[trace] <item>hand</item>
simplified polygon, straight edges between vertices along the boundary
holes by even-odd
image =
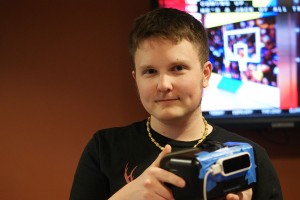
[[[253,194],[251,187],[250,189],[240,192],[236,194],[231,193],[226,195],[226,200],[251,200],[252,196],[252,192]]]
[[[171,152],[171,145],[166,145],[162,152],[158,156],[154,162],[138,177],[126,185],[122,188],[110,198],[110,200],[117,199],[133,199],[137,200],[152,199],[158,200],[163,199],[174,199],[172,192],[169,188],[165,186],[165,182],[181,188],[185,186],[185,181],[180,177],[170,172],[159,167],[160,160],[167,154]]]

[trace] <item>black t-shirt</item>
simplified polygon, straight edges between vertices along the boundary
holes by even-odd
[[[128,126],[105,129],[96,132],[93,137],[89,142],[83,152],[75,174],[70,196],[70,200],[102,200],[107,199],[125,185],[140,175],[157,157],[161,150],[153,144],[148,135],[146,128],[146,120],[134,123]],[[211,140],[218,141],[222,143],[230,141],[235,142],[245,142],[250,144],[254,147],[257,169],[256,173],[257,181],[253,190],[253,199],[263,200],[274,199],[282,199],[281,187],[277,175],[271,162],[265,150],[257,144],[239,135],[227,131],[219,127],[213,125],[213,131],[207,136],[206,140]],[[185,142],[172,140],[161,135],[151,129],[151,132],[156,141],[162,146],[169,144],[172,146],[172,151],[176,151],[182,149],[189,148],[196,144],[198,141]]]

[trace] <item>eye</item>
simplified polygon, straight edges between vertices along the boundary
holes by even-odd
[[[184,68],[185,67],[181,65],[177,65],[173,67],[173,71],[182,71]]]
[[[157,72],[156,70],[152,68],[147,68],[149,69],[146,69],[142,72],[145,74],[150,74],[148,75],[153,74]]]

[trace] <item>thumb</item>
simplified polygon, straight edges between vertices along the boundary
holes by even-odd
[[[152,166],[158,167],[160,166],[160,162],[163,157],[167,154],[171,152],[171,146],[167,144],[160,153],[156,159],[151,165]]]

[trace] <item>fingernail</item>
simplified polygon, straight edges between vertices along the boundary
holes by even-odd
[[[179,183],[180,187],[184,187],[185,185],[185,181],[180,180]]]

